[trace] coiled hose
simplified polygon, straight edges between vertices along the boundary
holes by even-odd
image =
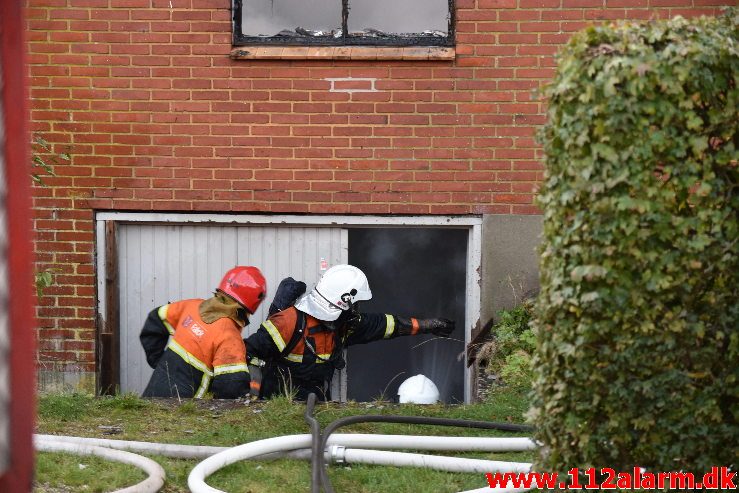
[[[311,449],[312,453],[311,489],[312,493],[320,493],[321,485],[326,493],[334,493],[325,464],[324,451],[330,436],[341,427],[364,422],[372,422],[460,427],[464,428],[485,429],[516,432],[530,432],[534,430],[532,426],[506,423],[443,418],[393,415],[361,415],[342,418],[330,423],[321,435],[320,428],[316,431],[314,423],[318,424],[312,414],[316,399],[315,394],[309,394],[305,417],[311,427],[313,441]],[[316,436],[320,437],[320,444],[316,447]]]

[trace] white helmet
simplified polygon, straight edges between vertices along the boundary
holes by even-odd
[[[349,265],[343,264],[334,266],[327,270],[318,282],[315,288],[300,298],[294,305],[297,309],[323,321],[333,321],[339,318],[342,312],[350,309],[352,304],[361,301],[370,300],[372,296],[366,276],[359,268]]]
[[[402,403],[428,404],[435,404],[439,399],[439,392],[434,382],[422,374],[418,374],[405,380],[400,386],[398,390],[399,402]]]

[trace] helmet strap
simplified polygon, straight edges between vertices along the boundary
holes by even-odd
[[[331,307],[339,310],[344,311],[344,309],[343,309],[332,302],[327,298],[316,288],[314,288],[314,291],[320,295]],[[349,293],[345,293],[345,295],[342,295],[342,298],[347,294]],[[351,303],[349,300],[349,305],[351,308]]]
[[[238,318],[239,318],[244,322],[243,325],[245,327],[250,324],[249,323],[249,312],[243,307],[239,307],[236,312]]]

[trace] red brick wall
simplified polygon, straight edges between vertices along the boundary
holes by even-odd
[[[535,214],[534,189],[542,176],[541,155],[533,136],[544,119],[542,104],[530,92],[553,74],[555,50],[575,31],[591,23],[614,19],[643,19],[718,13],[718,6],[734,4],[734,0],[457,0],[457,61],[261,61],[231,60],[229,0],[29,0],[28,16],[33,128],[63,151],[70,146],[71,164],[56,166],[57,176],[46,178],[47,187],[35,188],[36,244],[38,267],[56,269],[56,286],[47,290],[38,311],[40,326],[40,362],[94,371],[94,319],[93,210],[131,210],[367,214]],[[330,78],[374,78],[376,92],[331,92]]]

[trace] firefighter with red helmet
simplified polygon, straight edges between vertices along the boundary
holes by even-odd
[[[188,299],[160,306],[149,313],[139,338],[146,353],[147,362],[154,370],[143,397],[158,397],[201,398],[208,391],[216,398],[236,398],[248,395],[250,388],[250,378],[246,361],[246,353],[241,334],[241,329],[249,323],[248,317],[255,312],[266,295],[266,280],[257,267],[237,266],[226,273],[213,296],[208,299]]]
[[[258,396],[265,398],[295,390],[297,399],[305,400],[310,392],[315,393],[319,399],[330,400],[330,383],[335,369],[342,369],[345,365],[342,354],[347,346],[403,336],[430,333],[447,338],[455,328],[455,322],[444,318],[428,319],[407,318],[383,313],[363,313],[358,310],[359,302],[371,299],[372,295],[366,276],[359,268],[349,265],[336,265],[325,272],[313,290],[304,295],[306,284],[287,278],[281,282],[270,310],[270,316],[257,331],[245,340],[251,363],[262,366],[262,378]]]

